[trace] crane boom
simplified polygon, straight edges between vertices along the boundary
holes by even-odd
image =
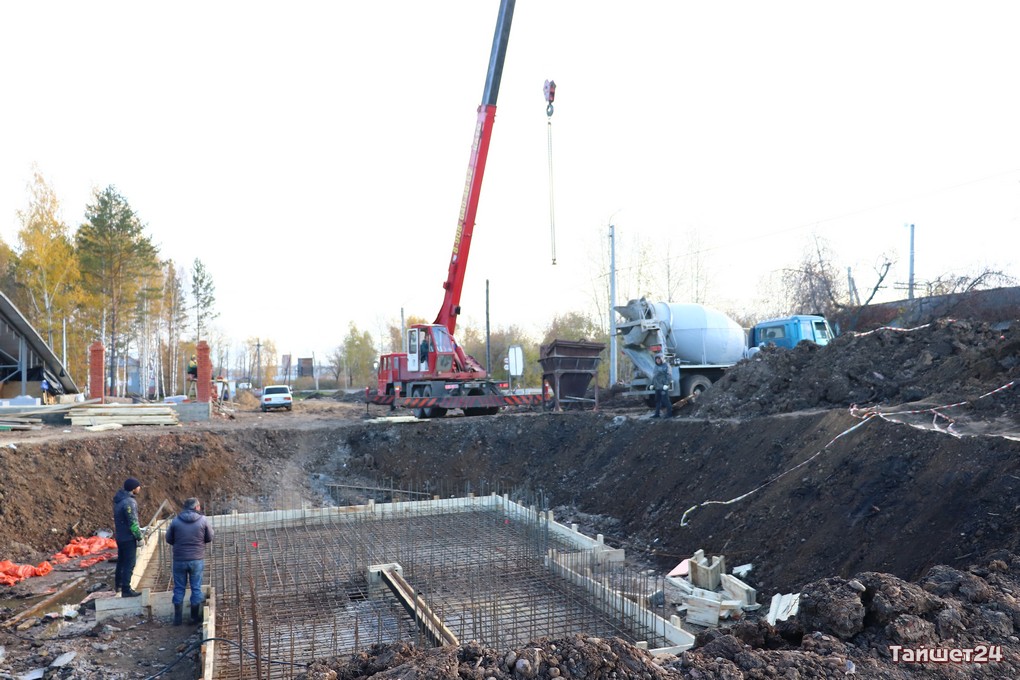
[[[434,323],[444,325],[453,336],[460,311],[460,301],[476,216],[481,188],[496,109],[496,104],[509,37],[510,29],[516,0],[501,0],[481,104],[478,108],[478,115],[472,145],[463,195],[447,278],[443,285],[445,291],[444,300]]]
[[[507,406],[532,406],[542,402],[542,394],[504,394],[485,368],[456,342],[454,333],[460,309],[460,301],[495,114],[498,95],[514,8],[516,0],[501,0],[481,104],[479,104],[464,190],[447,278],[444,283],[444,299],[433,324],[414,324],[405,330],[405,350],[379,356],[375,394],[366,393],[369,403],[412,408],[417,418],[442,418],[449,409],[460,409],[465,416],[492,415]]]

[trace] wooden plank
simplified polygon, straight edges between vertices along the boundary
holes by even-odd
[[[723,595],[717,592],[703,589],[702,588],[694,587],[691,592],[690,596],[709,600],[720,601],[723,599]]]
[[[772,626],[778,621],[785,620],[791,616],[795,616],[799,609],[799,601],[800,593],[784,594],[777,593],[772,598],[769,612],[767,615],[767,620]]]
[[[4,621],[3,627],[13,627],[21,621],[53,603],[82,583],[85,579],[85,575],[76,578],[62,586],[54,593],[31,607]]]
[[[684,599],[687,607],[686,619],[688,623],[711,627],[718,626],[721,604],[719,601],[696,597],[691,596]]]
[[[115,408],[107,410],[89,409],[75,409],[69,412],[65,417],[94,416],[107,417],[105,416],[124,415],[134,416],[137,415],[169,415],[175,413],[174,409],[167,407],[149,408],[151,407],[144,407],[135,409],[119,408]]]
[[[180,420],[165,416],[112,416],[108,417],[91,417],[71,418],[71,425],[101,425],[111,423],[117,423],[126,425],[135,424],[178,425]]]
[[[121,423],[106,423],[99,425],[91,425],[85,426],[85,429],[91,432],[110,431],[108,430],[120,429],[124,427]]]
[[[734,576],[727,574],[721,574],[721,585],[724,591],[734,599],[739,600],[746,605],[753,605],[757,604],[757,591],[750,586]]]

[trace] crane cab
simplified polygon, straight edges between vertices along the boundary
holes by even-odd
[[[441,325],[420,325],[407,329],[407,341],[406,364],[408,373],[420,373],[428,375],[446,374],[451,372],[455,364],[456,344],[446,327]]]
[[[406,351],[380,356],[377,378],[377,395],[412,396],[418,387],[423,394],[427,386],[431,395],[454,389],[454,384],[447,386],[446,381],[478,380],[486,377],[484,370],[468,359],[444,325],[440,324],[420,324],[406,330]]]

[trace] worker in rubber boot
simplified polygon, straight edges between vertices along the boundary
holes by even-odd
[[[207,518],[203,514],[198,498],[188,498],[184,503],[183,509],[172,521],[165,535],[166,542],[172,546],[173,557],[172,562],[173,588],[172,600],[174,607],[174,625],[181,625],[184,596],[186,585],[190,584],[190,602],[191,624],[201,623],[202,586],[204,566],[205,545],[213,540],[214,532]]]
[[[137,548],[143,537],[138,521],[138,507],[136,497],[141,488],[140,482],[133,477],[125,480],[122,488],[116,494],[113,500],[113,511],[116,543],[118,552],[115,574],[115,589],[124,597],[136,597],[142,594],[130,587],[137,556]]]
[[[655,393],[655,412],[652,418],[660,418],[660,410],[665,410],[665,417],[672,417],[672,407],[669,393],[669,389],[672,379],[671,369],[665,361],[662,354],[655,356],[655,367],[651,380],[651,385]]]

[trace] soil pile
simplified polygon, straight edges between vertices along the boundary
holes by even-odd
[[[696,416],[716,418],[752,417],[820,408],[922,404],[928,408],[973,400],[1020,377],[1020,324],[1015,323],[1003,331],[988,324],[944,319],[913,330],[881,329],[863,334],[847,334],[836,338],[824,348],[805,342],[790,350],[768,347],[728,371],[690,410]],[[987,416],[1014,411],[1020,406],[1020,390],[1012,389],[999,394],[983,405],[973,404]]]

